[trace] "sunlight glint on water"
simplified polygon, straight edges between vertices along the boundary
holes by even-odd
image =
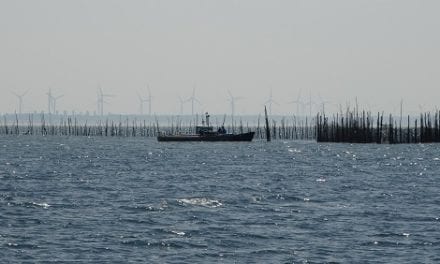
[[[92,261],[162,263],[258,262],[262,263],[335,262],[356,263],[370,261],[389,263],[439,262],[440,224],[438,173],[440,169],[438,145],[379,145],[319,144],[312,142],[276,141],[269,144],[263,141],[248,143],[159,143],[152,139],[124,138],[0,137],[1,154],[0,159],[0,259],[5,262],[40,261]]]

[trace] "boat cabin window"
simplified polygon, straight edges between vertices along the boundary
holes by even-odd
[[[199,134],[209,133],[213,132],[213,127],[211,126],[197,126],[196,129],[196,133]]]

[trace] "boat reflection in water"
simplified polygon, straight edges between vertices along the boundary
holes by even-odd
[[[226,132],[224,126],[220,127],[216,132],[213,128],[209,123],[209,117],[210,117],[208,113],[206,113],[206,126],[204,125],[205,121],[202,121],[202,126],[196,126],[196,134],[186,134],[168,135],[160,133],[158,137],[158,141],[206,141],[210,142],[227,141],[252,141],[254,136],[255,132],[251,132],[236,134],[231,134]]]

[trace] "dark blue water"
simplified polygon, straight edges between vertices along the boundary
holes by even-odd
[[[124,138],[0,137],[0,263],[32,262],[70,262],[216,263],[440,263],[440,145],[375,145],[319,144],[312,142],[260,142],[233,144],[227,143],[158,143],[154,139]]]

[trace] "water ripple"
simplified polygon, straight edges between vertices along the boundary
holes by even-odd
[[[164,144],[145,138],[18,137],[0,136],[1,153],[0,158],[0,259],[5,263],[41,262],[176,263],[438,263],[440,215],[438,209],[440,187],[436,184],[440,163],[440,151],[436,145],[376,145],[318,144],[311,142],[273,142],[269,144],[263,141],[239,144],[215,143]]]

